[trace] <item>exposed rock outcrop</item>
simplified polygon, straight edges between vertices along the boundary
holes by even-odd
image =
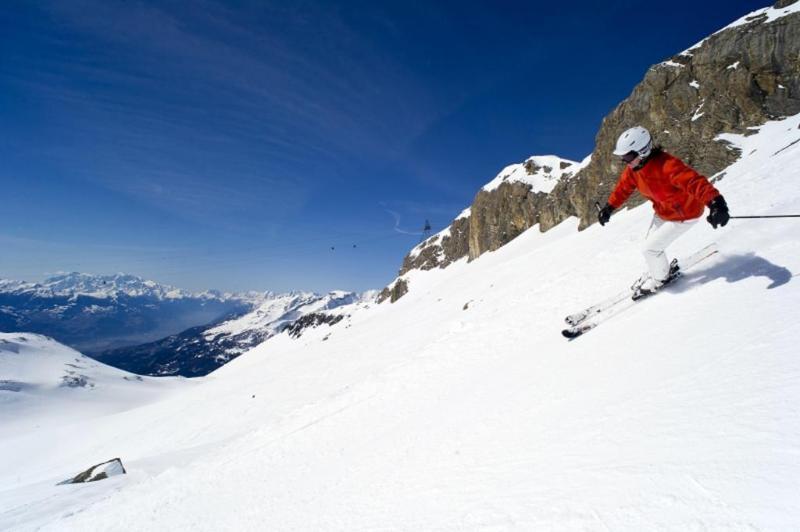
[[[394,282],[382,290],[379,294],[376,300],[377,303],[381,303],[388,299],[392,304],[408,292],[409,286],[408,281],[401,276],[397,278]]]
[[[464,257],[472,260],[486,252],[498,249],[535,224],[543,232],[572,216],[579,218],[581,230],[596,221],[595,201],[604,202],[623,167],[611,153],[619,133],[638,123],[650,129],[659,144],[708,176],[725,177],[718,174],[738,157],[738,153],[716,137],[721,133],[743,133],[770,120],[800,113],[800,12],[785,9],[797,4],[799,0],[780,0],[772,7],[751,13],[685,51],[650,68],[628,98],[619,104],[603,121],[596,137],[594,153],[579,165],[565,160],[565,171],[553,179],[556,166],[537,164],[538,157],[507,168],[477,194],[471,207],[443,231],[414,248],[405,258],[397,279],[382,292],[380,300],[398,300],[409,288],[403,276],[413,269],[425,270],[444,267]],[[549,176],[536,180],[512,177],[514,171],[521,175],[523,168],[526,175]],[[636,193],[628,205],[640,204],[644,200]]]
[[[533,192],[530,185],[520,182],[501,184],[497,189],[489,191],[480,190],[472,203],[469,227],[469,259],[473,260],[487,251],[494,251],[538,222],[535,204],[546,199],[548,194],[540,192]]]
[[[102,480],[116,475],[127,474],[120,458],[113,459],[93,466],[73,477],[59,483],[59,485],[92,482]]]
[[[336,315],[323,313],[313,313],[305,315],[288,325],[285,329],[292,338],[299,338],[307,329],[317,327],[323,324],[326,324],[332,326],[344,319],[346,315],[340,314]]]
[[[442,268],[463,257],[469,253],[469,234],[470,216],[469,211],[465,211],[459,218],[455,219],[447,229],[428,239],[415,248],[405,257],[399,273],[400,277],[410,270],[429,270],[438,267]]]

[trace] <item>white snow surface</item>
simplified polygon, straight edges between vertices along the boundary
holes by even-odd
[[[47,337],[28,333],[0,333],[0,441],[19,433],[46,434],[47,430],[40,432],[41,428],[72,424],[76,420],[105,416],[163,398],[166,394],[187,386],[185,378],[157,379],[139,376],[101,363]]]
[[[578,220],[568,220],[544,234],[533,228],[497,251],[441,269],[409,272],[411,291],[395,304],[369,305],[331,328],[310,330],[297,341],[279,334],[189,387],[156,402],[96,419],[73,415],[70,422],[0,436],[0,529],[7,530],[594,530],[796,530],[800,524],[800,385],[800,279],[800,238],[796,220],[735,220],[715,231],[703,221],[669,249],[679,256],[715,240],[722,251],[663,293],[641,303],[571,343],[560,336],[564,316],[618,291],[639,274],[644,264],[638,250],[652,214],[648,204],[616,213],[609,224],[577,231]],[[800,209],[800,116],[764,125],[753,136],[720,136],[740,149],[742,156],[717,183],[734,215],[795,213]],[[122,457],[129,474],[86,485],[54,486],[83,467],[116,456]]]
[[[552,155],[529,157],[524,163],[510,165],[505,168],[491,181],[483,187],[483,191],[492,191],[505,182],[509,183],[518,182],[529,184],[534,192],[550,193],[562,178],[568,178],[575,175],[583,164]],[[530,174],[526,167],[526,163],[536,170]]]

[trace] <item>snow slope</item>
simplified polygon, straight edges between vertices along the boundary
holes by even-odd
[[[679,255],[716,240],[723,252],[667,290],[571,343],[560,337],[563,316],[616,291],[643,269],[638,247],[651,218],[649,205],[615,214],[610,224],[576,232],[577,220],[569,220],[544,234],[532,229],[495,252],[442,269],[410,272],[412,290],[395,304],[371,305],[332,327],[313,328],[296,341],[282,333],[219,369],[180,395],[111,416],[0,438],[0,529],[25,530],[424,530],[793,530],[800,527],[800,409],[800,359],[797,348],[800,337],[800,239],[796,220],[735,220],[718,231],[703,222],[674,245]],[[723,138],[741,148],[744,155],[718,183],[735,215],[800,212],[800,115],[763,126],[754,136]],[[113,456],[121,456],[130,474],[85,486],[54,486],[71,473]]]
[[[0,333],[0,439],[25,431],[34,431],[42,426],[69,425],[74,421],[111,414],[163,398],[166,393],[186,386],[184,379],[156,379],[146,378],[105,365],[45,336],[23,333]]]

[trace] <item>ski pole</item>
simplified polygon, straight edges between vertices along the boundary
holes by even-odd
[[[792,215],[768,215],[746,216],[730,216],[730,219],[750,219],[773,218],[800,218],[800,214],[794,214]]]

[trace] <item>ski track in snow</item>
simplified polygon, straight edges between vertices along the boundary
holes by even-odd
[[[652,215],[648,205],[615,214],[609,225],[578,232],[572,219],[543,234],[533,228],[496,252],[440,270],[408,273],[411,291],[396,303],[370,306],[337,325],[309,330],[297,341],[280,334],[182,391],[163,400],[99,418],[84,419],[77,410],[74,423],[40,427],[0,440],[0,530],[91,530],[514,530],[796,529],[800,523],[800,410],[799,314],[800,240],[796,220],[736,220],[715,232],[703,221],[669,250],[679,256],[716,240],[722,251],[678,284],[571,343],[560,337],[564,316],[614,293],[642,271],[638,247]],[[775,214],[800,211],[800,144],[794,143],[800,116],[767,124],[750,137],[722,136],[745,154],[717,183],[735,214]],[[90,465],[119,455],[130,474],[89,485],[54,486]]]

